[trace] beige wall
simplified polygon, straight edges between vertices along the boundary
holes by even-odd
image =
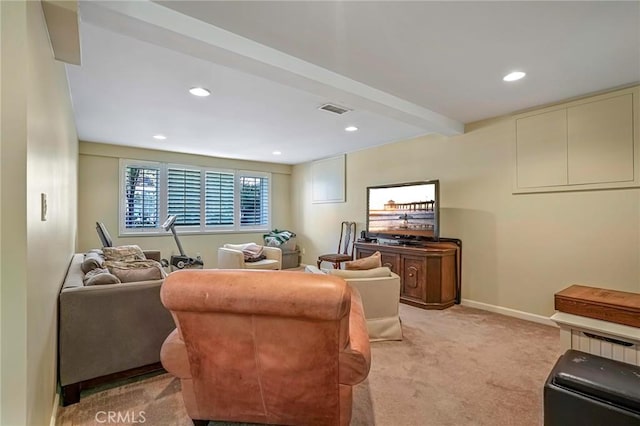
[[[2,34],[1,57],[0,61],[1,77],[2,126],[0,159],[2,179],[1,202],[0,243],[2,254],[0,261],[0,270],[2,285],[0,292],[1,309],[0,336],[2,350],[0,371],[1,403],[2,408],[0,424],[15,425],[26,424],[27,402],[27,359],[26,271],[27,250],[26,239],[26,140],[27,135],[26,110],[26,72],[27,68],[26,49],[26,4],[21,2],[0,2],[1,18],[0,30]]]
[[[77,138],[64,66],[53,58],[40,2],[2,2],[2,21],[3,42],[10,38],[13,43],[3,44],[2,59],[3,104],[2,151],[2,302],[2,403],[3,409],[0,423],[9,425],[32,424],[49,424],[56,390],[56,371],[57,295],[75,246],[77,213]],[[47,222],[40,221],[40,193],[47,193],[49,209]],[[5,76],[5,65],[14,72]],[[13,107],[6,116],[7,101]],[[4,91],[9,86],[13,92]]]
[[[174,240],[170,233],[160,236],[118,236],[119,174],[119,159],[124,158],[246,170],[272,172],[272,228],[289,229],[292,225],[290,191],[290,180],[291,166],[279,164],[254,162],[184,154],[111,145],[82,142],[80,146],[79,167],[79,195],[78,250],[82,251],[101,246],[95,228],[95,221],[104,222],[114,240],[114,244],[137,244],[146,249],[160,249],[163,257],[167,258],[178,251]],[[190,235],[180,235],[180,240],[186,253],[191,256],[201,255],[207,268],[215,268],[217,264],[217,248],[226,243],[261,242],[263,232]]]
[[[366,186],[439,178],[441,201],[441,236],[461,238],[463,242],[463,273],[462,298],[545,316],[553,314],[553,293],[569,285],[578,283],[627,291],[640,292],[640,189],[512,195],[511,147],[515,136],[514,118],[505,118],[486,125],[476,126],[475,130],[456,137],[429,136],[347,154],[347,202],[335,204],[311,204],[310,164],[295,165],[292,177],[294,230],[298,233],[298,242],[306,252],[302,262],[313,264],[319,253],[336,251],[339,223],[343,220],[355,220],[358,224],[358,232],[366,226]]]
[[[2,132],[2,122],[5,118],[2,114],[2,68],[0,63],[0,259],[2,259],[2,210],[1,206],[2,202],[2,163],[1,159],[2,155],[2,140],[4,135]],[[3,400],[2,395],[2,351],[2,331],[0,325],[0,422],[2,419],[2,404]],[[2,318],[2,263],[0,260],[0,322]],[[0,55],[2,51],[2,8],[0,5]]]

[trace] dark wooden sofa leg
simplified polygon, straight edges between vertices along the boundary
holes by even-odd
[[[194,426],[206,426],[210,423],[209,422],[208,420],[200,420],[192,419]]]
[[[63,406],[67,406],[73,404],[78,403],[80,399],[81,383],[76,383],[64,386],[63,385],[61,390],[62,404]]]

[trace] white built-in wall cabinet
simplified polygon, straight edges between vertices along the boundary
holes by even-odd
[[[639,116],[640,85],[630,88],[574,101],[515,116],[516,133],[514,163],[514,193],[567,191],[640,187],[640,155]]]

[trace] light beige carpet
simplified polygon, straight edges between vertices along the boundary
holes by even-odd
[[[372,342],[372,367],[368,380],[355,388],[352,425],[407,426],[515,425],[522,426],[542,424],[542,391],[544,381],[560,353],[558,329],[474,309],[456,306],[443,311],[427,311],[401,304],[404,335],[403,342]],[[187,426],[191,424],[182,404],[179,381],[166,373],[83,396],[80,403],[59,409],[57,424],[61,426],[110,424]],[[103,421],[110,411],[120,413],[120,420],[130,420],[108,423]]]

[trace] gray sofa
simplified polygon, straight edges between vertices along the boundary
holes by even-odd
[[[175,328],[173,318],[160,301],[161,280],[90,286],[83,286],[84,274],[81,269],[84,254],[74,254],[59,296],[59,332],[58,345],[59,379],[62,390],[61,395],[63,405],[68,405],[79,401],[81,390],[115,379],[133,376],[160,369],[160,349],[165,339]],[[146,251],[145,256],[149,259],[160,260],[160,251]]]

